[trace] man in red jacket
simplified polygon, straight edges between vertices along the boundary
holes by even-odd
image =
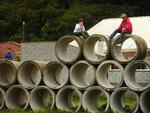
[[[130,20],[125,13],[122,13],[121,18],[123,19],[119,27],[118,26],[118,30],[117,28],[109,37],[110,41],[117,33],[120,33],[119,44],[117,44],[117,46],[121,46],[123,43],[123,39],[125,34],[131,34],[132,32],[132,24]]]

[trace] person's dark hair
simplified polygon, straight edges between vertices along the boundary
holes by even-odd
[[[81,18],[80,17],[79,22],[84,22],[84,20],[85,19]]]

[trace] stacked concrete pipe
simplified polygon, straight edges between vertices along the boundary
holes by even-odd
[[[119,88],[112,92],[114,93],[111,94],[110,101],[110,105],[112,110],[118,113],[129,113],[127,110],[125,105],[124,104],[123,99],[124,101],[124,96],[127,91],[131,91],[129,92],[132,93],[134,98],[136,99],[136,105],[132,112],[133,113],[137,113],[137,112],[139,108],[139,103],[138,105],[139,101],[139,97],[137,93],[130,89],[126,87],[121,87]]]
[[[144,85],[141,84],[136,81],[135,75],[136,69],[138,69],[140,64],[142,64],[146,66],[150,69],[150,62],[145,60],[136,60],[131,62],[125,67],[124,76],[124,80],[127,86],[132,89],[136,91],[142,91],[148,88],[149,86],[150,88],[150,83],[148,83]]]
[[[120,87],[123,83],[123,75],[124,69],[121,64],[120,64],[116,61],[111,60],[107,60],[107,61],[102,62],[98,67],[96,71],[96,80],[98,84],[98,85],[102,86],[105,90],[109,91],[113,91],[114,90],[118,87]],[[108,76],[111,76],[107,73],[111,70],[114,70],[110,68],[112,67],[110,66],[114,65],[119,68],[120,72],[121,73],[119,77],[121,79],[115,83],[117,83],[118,84],[113,84],[109,81]]]
[[[79,110],[81,107],[81,98],[82,94],[76,87],[71,85],[66,85],[68,86],[65,86],[59,90],[56,96],[56,107],[61,110],[70,111],[75,111],[75,112],[79,111]],[[74,98],[76,102],[75,103],[73,102]],[[78,102],[77,104],[77,99],[79,99]]]
[[[73,65],[72,66],[70,70],[70,80],[71,84],[82,90],[84,90],[88,87],[92,86],[94,84],[95,80],[95,74],[96,70],[94,66],[88,63],[87,61],[82,60],[80,61],[79,61]]]
[[[64,85],[68,83],[69,79],[69,71],[68,67],[63,64],[63,63],[57,61],[53,61],[51,62],[50,62],[47,64],[43,70],[43,78],[42,76],[43,81],[46,85],[47,86],[50,88],[54,89],[58,89],[64,86]]]
[[[46,62],[36,61],[26,61],[24,62],[20,65],[20,66],[18,70],[18,77],[17,75],[18,79],[18,82],[24,87],[28,89],[32,89],[39,85],[41,81],[42,75],[42,71],[46,64],[47,64]]]
[[[49,88],[45,86],[39,86],[35,88],[31,91],[30,96],[30,105],[32,109],[32,110],[37,111],[35,110],[48,109],[52,109],[54,107],[55,99],[55,93]]]
[[[135,54],[131,59],[128,59],[124,57],[121,51],[122,50],[122,46],[117,46],[117,45],[119,42],[120,35],[118,36],[112,41],[111,52],[113,59],[114,59],[119,62],[122,63],[128,63],[134,60],[141,60],[145,58],[147,53],[147,45],[144,39],[138,36],[132,35],[125,35],[124,41],[130,38],[134,41],[136,45],[136,49]]]
[[[103,35],[93,34],[95,35],[92,35],[89,37],[88,38],[85,42],[83,46],[83,54],[86,60],[90,62],[92,64],[100,64],[101,62],[110,58],[110,45],[109,41],[107,37]],[[94,50],[95,48],[95,46],[97,42],[100,42],[104,44],[100,46],[104,46],[105,43],[106,47],[106,50],[102,50],[104,51],[103,53],[101,49],[101,51],[98,51],[100,52],[96,54]]]
[[[101,112],[103,111],[107,111],[109,107],[109,103],[110,99],[109,101],[109,96],[108,92],[107,92],[102,88],[99,86],[92,86],[94,87],[90,87],[87,89],[86,90],[82,96],[82,105],[85,111],[87,111],[91,113],[99,113],[101,110]],[[101,99],[105,98],[106,98],[106,103],[101,103],[105,100],[101,100]]]
[[[0,89],[0,110],[4,107],[5,99],[5,92],[1,87]]]
[[[3,87],[7,87],[15,83],[17,79],[17,70],[21,63],[15,61],[1,60],[0,61],[0,86]]]
[[[143,112],[144,113],[150,113],[150,88],[148,88],[143,92],[142,93],[140,96],[140,105],[141,109]]]
[[[80,59],[81,59],[82,55],[82,47],[84,43],[85,40],[83,38],[71,35],[67,35],[65,36],[64,36],[57,41],[55,47],[55,52],[56,56],[59,60],[65,64],[69,65],[72,64],[73,64]],[[77,46],[73,46],[70,44],[73,40],[76,44],[75,45]],[[71,53],[74,51],[77,53],[75,54]],[[73,55],[72,57],[69,55]]]
[[[24,110],[28,107],[29,99],[29,93],[25,88],[20,85],[14,85],[10,87],[9,88],[6,93],[5,103],[8,109],[17,109]]]

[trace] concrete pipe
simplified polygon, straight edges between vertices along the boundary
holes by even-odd
[[[145,60],[146,61],[142,60],[135,60],[137,61],[133,61],[128,64],[125,68],[124,75],[124,80],[127,86],[132,89],[136,91],[142,91],[148,88],[149,86],[150,88],[150,84],[149,81],[142,83],[140,81],[136,81],[138,80],[137,78],[138,70],[142,70],[140,69],[139,69],[141,65],[142,65],[147,68],[149,68],[144,70],[150,70],[150,62]],[[142,76],[141,74],[140,76]]]
[[[120,87],[123,83],[123,73],[124,69],[121,64],[120,64],[116,61],[111,60],[107,60],[107,61],[102,62],[98,67],[96,71],[96,80],[98,84],[98,85],[102,86],[105,90],[110,91],[112,91],[118,87]],[[113,74],[116,70],[118,73],[119,74]],[[113,69],[113,65],[116,68],[118,69]]]
[[[71,84],[75,86],[79,89],[84,90],[88,87],[93,85],[95,81],[95,74],[96,70],[94,66],[83,60],[82,60],[80,61],[79,61],[73,65],[72,66],[70,70],[70,80]]]
[[[82,55],[82,47],[85,40],[83,38],[74,36],[72,35],[68,35],[64,36],[57,41],[55,47],[55,53],[57,58],[62,62],[69,65],[72,64],[74,64],[77,60],[81,59]]]
[[[109,95],[105,90],[98,86],[94,86],[92,87],[91,87],[87,89],[86,90],[83,95],[82,98],[82,105],[85,111],[87,111],[91,113],[98,113],[103,111],[107,111],[109,107]]]
[[[112,110],[118,113],[137,113],[139,106],[139,97],[137,93],[126,87],[121,87],[117,89],[111,94],[110,101],[110,105]]]
[[[68,67],[61,63],[62,62],[55,61],[51,61],[53,62],[48,63],[44,69],[43,70],[43,76],[42,78],[44,83],[50,88],[54,89],[58,89],[62,87],[66,84],[68,83],[69,79],[69,71]]]
[[[129,59],[127,54],[126,56],[124,51],[124,54],[123,51],[122,53],[123,49],[122,47],[124,46],[117,46],[119,39],[120,35],[115,38],[114,39],[112,42],[111,52],[113,59],[117,60],[119,62],[124,63],[128,63],[134,60],[141,60],[145,58],[147,53],[147,45],[144,39],[138,36],[132,35],[125,35],[124,42],[128,39],[132,39],[133,42],[134,40],[135,46],[135,50],[133,52],[129,52],[132,54]],[[127,49],[126,47],[125,49]]]
[[[150,88],[147,89],[143,92],[142,93],[140,96],[140,107],[143,112],[144,113],[150,113]]]
[[[30,105],[32,109],[32,110],[37,111],[35,110],[48,109],[52,109],[54,105],[55,101],[55,93],[49,88],[45,86],[39,86],[35,88],[31,91],[30,96]]]
[[[22,63],[18,70],[18,82],[24,87],[28,89],[31,89],[35,87],[40,84],[41,80],[42,72],[42,70],[46,64],[46,62],[29,61],[28,61],[26,61]]]
[[[25,88],[20,85],[16,85],[9,87],[9,88],[6,93],[6,98],[5,102],[8,109],[15,109],[24,110],[28,107],[29,99],[29,93]]]
[[[0,110],[4,107],[5,101],[5,92],[1,87],[0,89]]]
[[[92,64],[100,64],[101,62],[110,58],[110,47],[108,38],[102,35],[94,34],[95,35],[91,35],[85,42],[83,46],[83,54],[86,60],[90,62]]]
[[[3,87],[7,87],[15,83],[16,82],[17,74],[17,70],[20,64],[19,62],[4,60],[0,60],[0,86]]]
[[[68,86],[65,86],[59,90],[56,96],[56,107],[61,110],[69,111],[73,111],[78,112],[81,106],[81,98],[82,94],[81,93],[76,87],[70,85],[66,85]]]

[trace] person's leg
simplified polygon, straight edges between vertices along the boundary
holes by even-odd
[[[85,40],[86,39],[89,37],[84,33],[86,32],[81,32],[81,34]]]
[[[117,29],[109,36],[110,41],[116,34],[121,32],[121,30]]]
[[[78,37],[82,36],[82,34],[77,32],[75,32],[74,35]]]
[[[88,38],[90,36],[87,31],[84,31],[84,33]]]
[[[127,31],[121,31],[120,38],[119,37],[119,42],[122,46],[123,42],[123,39],[126,33],[127,34],[131,34],[131,32]]]

